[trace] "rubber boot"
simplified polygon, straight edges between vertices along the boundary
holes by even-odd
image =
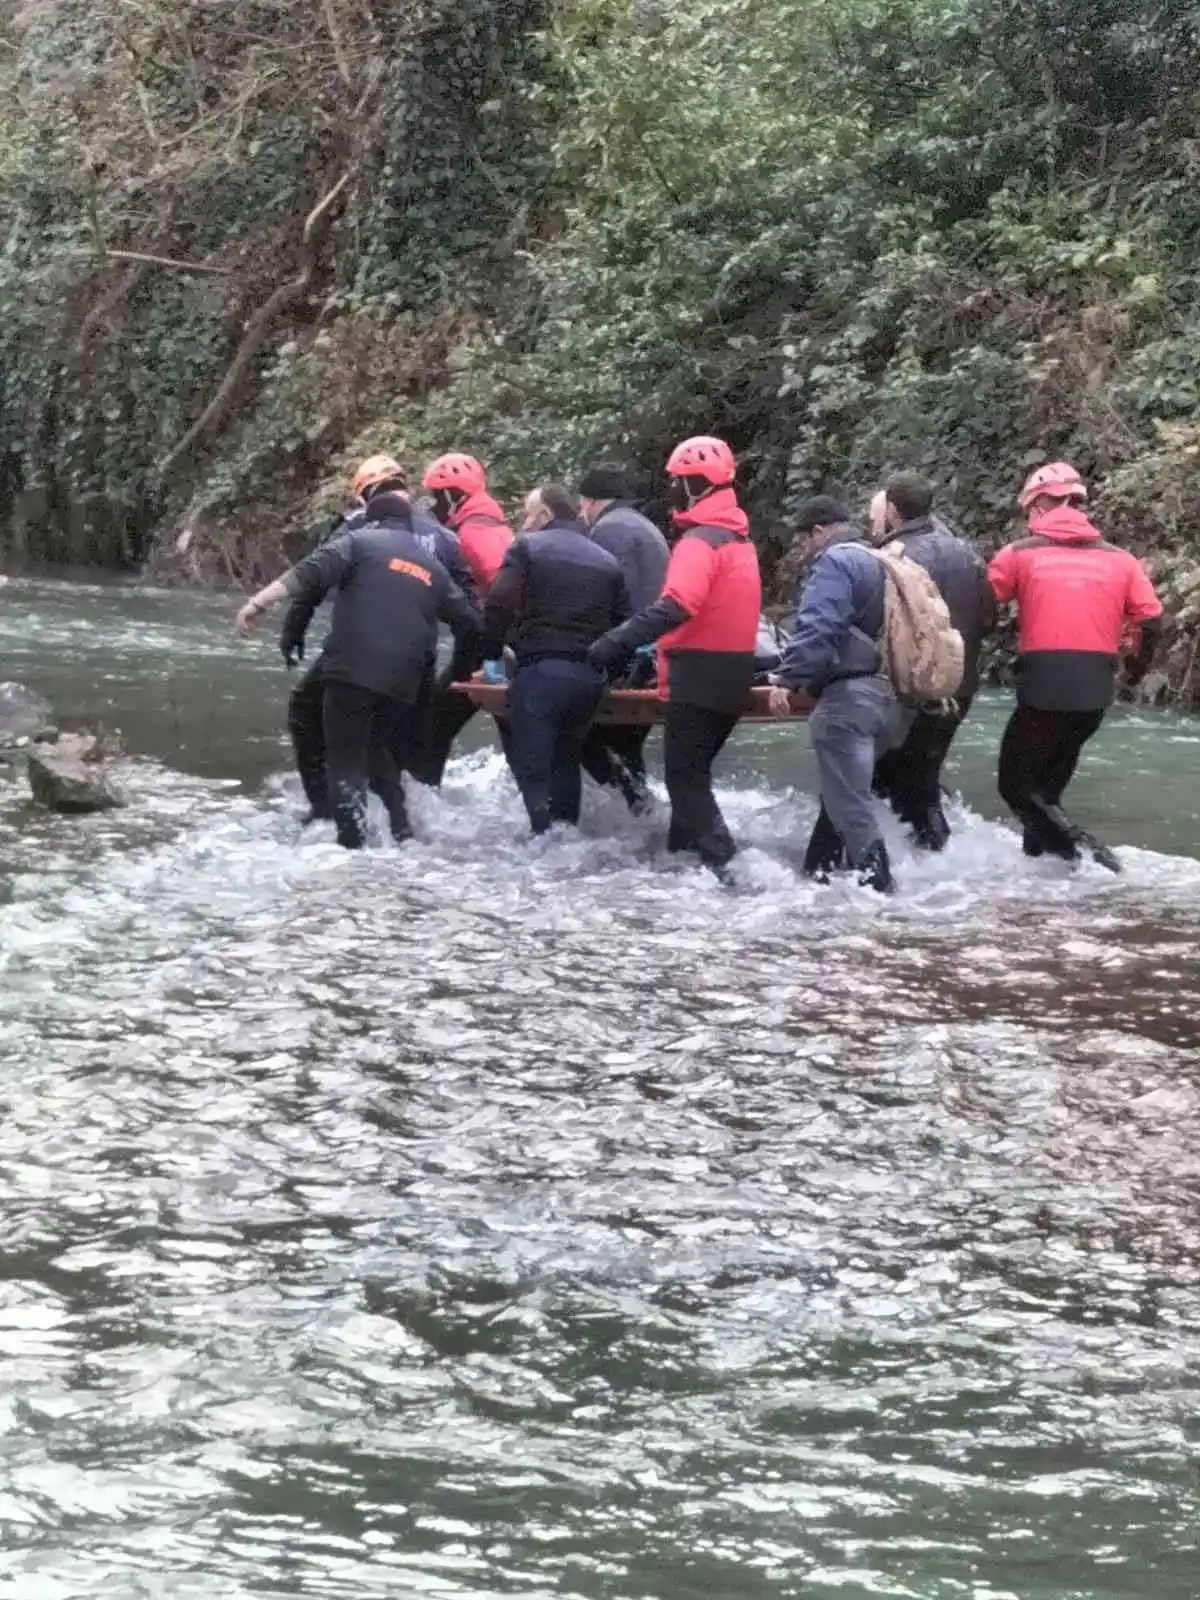
[[[950,827],[940,804],[935,804],[923,808],[913,820],[913,841],[918,848],[933,853],[938,853],[945,849],[951,835]]]
[[[822,803],[808,843],[803,866],[804,874],[823,882],[828,882],[829,876],[847,865],[844,844]]]
[[[1027,811],[1022,817],[1027,832],[1033,832],[1041,844],[1041,853],[1050,854],[1070,862],[1078,860],[1079,853],[1074,826],[1062,808],[1034,794],[1030,799]]]
[[[645,779],[634,774],[623,761],[614,756],[612,762],[615,785],[621,794],[631,814],[637,816],[644,815],[651,807],[651,798]]]
[[[1072,835],[1077,845],[1088,850],[1096,864],[1115,874],[1120,874],[1124,868],[1112,850],[1083,829],[1073,826]]]
[[[366,791],[344,786],[337,790],[333,813],[337,831],[337,843],[347,850],[359,850],[365,848],[368,800]]]
[[[891,871],[890,860],[886,846],[882,840],[877,840],[870,846],[857,870],[858,883],[862,886],[871,888],[882,894],[891,894],[894,890],[894,882]]]

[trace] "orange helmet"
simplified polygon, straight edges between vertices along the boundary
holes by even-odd
[[[1020,492],[1019,503],[1022,511],[1027,512],[1035,501],[1042,497],[1060,500],[1079,498],[1087,499],[1087,488],[1076,469],[1067,462],[1053,462],[1040,467],[1029,476]]]
[[[462,453],[452,452],[441,456],[431,463],[424,474],[423,485],[427,490],[449,489],[471,494],[486,491],[487,483],[484,468],[476,458]]]
[[[667,473],[673,477],[699,476],[715,487],[733,483],[736,467],[733,452],[723,440],[709,436],[696,436],[682,442],[675,447],[667,461]]]
[[[406,475],[402,466],[393,457],[383,454],[377,454],[364,459],[356,470],[352,482],[352,492],[357,499],[364,499],[370,490],[385,482],[395,479],[406,481]]]

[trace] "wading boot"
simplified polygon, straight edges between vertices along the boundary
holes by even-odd
[[[857,879],[860,886],[869,887],[882,894],[891,894],[895,887],[890,866],[890,861],[886,846],[882,840],[877,840],[867,851],[857,870]]]
[[[804,874],[826,884],[831,874],[844,868],[847,864],[844,844],[822,803],[807,846],[803,867]]]

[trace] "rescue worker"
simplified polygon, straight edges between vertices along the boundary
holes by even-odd
[[[798,530],[809,534],[810,567],[799,594],[793,631],[779,666],[772,676],[771,710],[782,716],[790,710],[789,691],[803,689],[817,702],[808,724],[819,773],[821,807],[806,854],[805,872],[823,879],[846,859],[862,884],[886,894],[894,885],[872,785],[876,755],[895,704],[879,643],[884,624],[885,568],[866,546],[866,537],[841,503],[822,495],[802,504],[797,513]]]
[[[665,700],[664,770],[671,811],[668,850],[693,852],[725,882],[736,847],[713,794],[713,765],[746,707],[754,674],[754,656],[761,604],[761,585],[757,554],[750,537],[749,523],[733,489],[736,467],[732,449],[721,439],[698,435],[677,445],[666,462],[675,506],[672,519],[681,536],[672,551],[661,597],[595,644],[588,659],[609,678],[620,674],[637,648],[658,642],[658,691]]]
[[[630,608],[625,581],[616,560],[587,536],[570,495],[561,485],[547,484],[529,500],[526,519],[533,530],[512,545],[492,585],[484,612],[484,652],[493,659],[509,644],[517,660],[509,694],[508,759],[522,795],[534,835],[546,832],[555,823],[578,824],[581,804],[580,753],[604,691],[604,676],[588,662],[589,647],[608,629],[628,618]]]
[[[469,599],[474,600],[473,580],[454,535],[427,517],[412,513],[406,470],[391,455],[379,454],[364,459],[356,470],[351,487],[356,506],[332,526],[330,537],[392,518],[410,530],[426,552],[438,560]],[[310,810],[305,822],[333,817],[327,785],[323,716],[324,656],[320,655],[296,685],[289,698],[288,723],[297,770]],[[304,659],[306,633],[322,597],[306,592],[296,595],[284,618],[279,647],[289,669]],[[432,693],[432,679],[423,693],[427,702]]]
[[[877,546],[899,544],[905,554],[925,569],[936,584],[964,645],[964,679],[953,701],[900,712],[895,730],[898,742],[880,756],[875,765],[874,789],[911,830],[914,843],[920,848],[935,852],[943,850],[951,834],[942,803],[941,773],[956,732],[967,715],[979,684],[979,666],[982,641],[994,624],[996,608],[984,563],[972,548],[933,513],[933,486],[914,472],[893,475],[871,504],[871,531]]]
[[[423,486],[432,493],[434,514],[440,524],[452,531],[459,541],[477,593],[482,604],[513,541],[513,532],[500,505],[488,492],[485,469],[475,457],[453,451],[434,459],[423,475]],[[410,768],[420,782],[439,788],[454,742],[478,709],[468,698],[450,687],[463,676],[462,662],[454,660],[435,686],[431,708]],[[504,724],[497,724],[503,744]]]
[[[1138,683],[1152,662],[1161,631],[1163,605],[1135,556],[1106,542],[1086,514],[1088,490],[1074,467],[1061,461],[1039,467],[1024,484],[1018,500],[1027,521],[1028,536],[1003,548],[991,561],[988,573],[997,602],[1016,602],[1018,618],[1017,706],[1003,735],[998,772],[999,793],[1024,826],[1023,849],[1030,857],[1051,854],[1075,862],[1083,845],[1101,865],[1119,872],[1117,857],[1071,821],[1060,805],[1084,745],[1098,730],[1114,694],[1124,632],[1140,626],[1140,642],[1127,667],[1127,682]]]
[[[581,516],[593,540],[616,559],[625,577],[632,608],[638,612],[656,601],[662,588],[670,556],[669,545],[660,530],[634,506],[626,471],[619,464],[606,462],[589,467],[581,477],[578,487]],[[652,725],[599,724],[594,725],[583,750],[583,768],[598,784],[619,789],[632,811],[639,812],[649,805],[644,750]]]
[[[369,500],[364,524],[330,541],[251,598],[238,613],[237,624],[245,632],[271,607],[287,598],[306,606],[309,617],[326,594],[336,591],[330,632],[322,653],[323,724],[328,790],[339,843],[347,849],[360,849],[365,842],[368,784],[387,808],[393,838],[399,842],[411,837],[401,774],[416,712],[433,666],[440,620],[449,623],[460,651],[477,650],[481,623],[473,606],[414,531],[415,515],[406,497],[396,492]],[[371,516],[380,499],[390,502],[386,516]]]

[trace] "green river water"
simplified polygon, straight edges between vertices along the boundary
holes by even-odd
[[[482,731],[455,764],[443,795],[415,794],[418,844],[349,858],[316,831],[301,836],[281,719],[288,679],[268,640],[237,641],[228,598],[24,581],[0,590],[0,678],[30,682],[64,711],[118,723],[137,755],[127,811],[74,821],[36,813],[0,768],[0,1600],[244,1600],[257,1596],[560,1600],[866,1600],[1193,1600],[1200,1591],[1200,1156],[1200,722],[1165,713],[1117,711],[1086,753],[1071,809],[1122,854],[1123,876],[1026,860],[993,795],[1003,697],[986,698],[955,751],[956,837],[943,859],[919,860],[897,839],[899,893],[890,904],[847,886],[813,887],[796,870],[815,806],[803,726],[744,729],[722,774],[748,884],[736,897],[663,855],[661,816],[635,825],[610,797],[592,794],[580,836],[531,845],[513,786]]]

